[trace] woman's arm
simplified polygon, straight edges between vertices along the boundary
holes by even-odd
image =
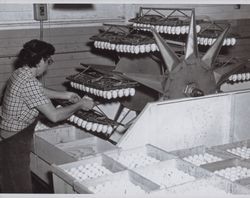
[[[49,103],[38,106],[36,108],[47,117],[50,121],[55,122],[61,121],[66,119],[72,115],[76,111],[81,109],[88,110],[92,109],[94,105],[94,102],[91,100],[84,98],[82,99],[80,99],[80,101],[76,103],[65,107],[55,108],[53,104],[51,102]]]
[[[74,102],[78,102],[81,98],[78,94],[72,92],[64,91],[56,91],[51,89],[45,88],[44,87],[44,92],[47,97],[51,99],[64,99],[71,100],[69,101],[76,103]]]

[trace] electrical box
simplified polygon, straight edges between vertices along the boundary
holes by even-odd
[[[47,10],[47,4],[34,4],[34,19],[38,21],[43,21],[48,19]]]

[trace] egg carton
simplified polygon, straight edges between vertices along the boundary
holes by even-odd
[[[174,155],[175,155],[184,160],[194,164],[198,166],[206,164],[211,163],[218,161],[222,161],[222,160],[234,158],[234,156],[230,154],[227,154],[217,149],[213,148],[208,148],[204,146],[196,146],[198,147],[193,147],[191,148],[173,151],[169,152]]]
[[[100,178],[94,179],[94,180],[79,182],[75,182],[74,184],[74,188],[77,193],[91,194],[95,194],[110,195],[112,194],[112,196],[117,195],[140,195],[138,194],[144,195],[154,191],[159,190],[160,186],[147,179],[130,170],[126,170],[124,171],[115,173],[115,174]]]
[[[198,179],[192,182],[187,183],[178,185],[179,186],[175,186],[162,190],[162,194],[173,194],[196,195],[206,195],[210,194],[218,196],[219,195],[224,196],[222,195],[250,194],[250,190],[247,188],[243,186],[229,181],[216,176],[210,176],[212,177]]]
[[[212,176],[212,173],[208,171],[197,166],[191,164],[180,159],[176,158],[177,159],[172,159],[165,161],[163,161],[157,164],[153,164],[146,167],[139,167],[132,170],[135,171],[135,172],[161,186],[161,189],[185,183],[194,181],[197,179]]]
[[[151,164],[156,164],[162,161],[172,159],[177,157],[161,149],[149,144],[147,144],[144,146],[126,150],[120,149],[113,151],[103,153],[116,161],[117,161],[125,166],[130,169],[132,169],[136,167],[140,167],[147,166]]]
[[[250,140],[242,140],[244,141],[239,141],[226,144],[215,146],[211,148],[217,148],[215,149],[220,150],[227,154],[229,154],[233,156],[238,159],[243,160],[243,159],[250,160]]]
[[[112,175],[117,172],[124,171],[126,168],[120,164],[113,160],[101,154],[97,154],[96,156],[89,157],[75,162],[67,163],[61,165],[57,165],[53,164],[52,167],[52,172],[60,178],[69,185],[74,186],[74,182],[77,181],[81,182],[91,180],[93,180],[100,177],[105,177],[108,175]]]
[[[228,159],[223,161],[212,163],[214,164],[206,164],[201,167],[219,176],[242,185],[249,185],[250,183],[250,163],[246,161],[237,159]]]

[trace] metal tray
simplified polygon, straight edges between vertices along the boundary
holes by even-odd
[[[222,159],[217,161],[222,161],[222,160],[234,158],[234,155],[228,154],[218,149],[214,148],[208,148],[204,146],[196,146],[198,147],[194,147],[187,149],[183,149],[169,152],[174,155],[175,155],[184,160],[186,161],[188,160],[184,159],[190,156],[201,155],[208,154]],[[213,162],[209,162],[207,161],[202,164],[202,165],[210,163],[214,163]],[[194,164],[197,165],[199,164]]]
[[[193,181],[199,178],[203,178],[208,177],[213,175],[212,173],[200,167],[194,165],[183,160],[179,159],[172,159],[170,160],[164,161],[157,164],[154,164],[146,167],[133,169],[133,171],[134,171],[146,178],[161,186],[161,188],[166,188],[184,183]],[[164,172],[164,169],[168,170],[168,173]],[[186,179],[185,181],[185,177],[189,177]],[[184,177],[184,173],[186,174]],[[173,173],[176,172],[176,174]]]
[[[101,155],[99,155],[95,157],[90,157],[83,160],[65,164],[61,165],[57,165],[53,164],[52,167],[52,172],[55,174],[67,183],[73,186],[74,181],[78,180],[79,181],[89,180],[97,178],[98,177],[94,177],[90,178],[90,177],[82,179],[80,177],[76,176],[72,176],[67,170],[69,170],[73,168],[77,169],[78,174],[80,172],[79,170],[80,166],[82,168],[86,166],[87,165],[91,165],[92,169],[94,167],[93,165],[94,163],[100,166],[104,167],[110,171],[110,174],[113,174],[117,172],[122,171],[126,169],[127,168],[123,166],[115,161],[111,159],[106,156],[99,154]],[[100,175],[99,177],[105,177],[104,175]],[[91,174],[86,172],[84,172],[89,175]]]
[[[212,147],[220,150],[227,154],[230,154],[236,158],[241,159],[241,160],[244,159],[249,159],[250,161],[250,155],[249,153],[249,157],[244,157],[237,154],[235,154],[226,150],[231,149],[229,150],[239,147],[244,147],[242,146],[249,148],[250,148],[250,141],[249,139],[247,140],[239,141],[226,144],[216,146]]]
[[[111,192],[106,189],[105,192],[102,192],[102,195],[106,194],[110,194],[115,195],[113,194],[126,195],[138,195],[138,192],[137,192],[133,189],[128,188],[129,184],[133,183],[131,184],[134,186],[138,186],[143,190],[142,194],[147,194],[153,191],[159,190],[160,186],[145,178],[134,172],[130,170],[124,170],[126,171],[119,172],[112,175],[100,178],[93,180],[81,182],[75,182],[74,184],[74,188],[77,193],[90,193],[94,194],[94,190],[89,189],[91,188],[94,189],[95,187],[107,184],[106,182],[111,182],[110,185],[114,184],[113,188]],[[116,184],[122,181],[123,181],[127,182],[119,188],[115,187],[115,183]]]
[[[183,184],[165,189],[163,191],[164,194],[175,194],[196,195],[209,195],[207,194],[215,195],[219,195],[240,194],[250,194],[250,189],[236,183],[234,183],[216,176],[212,176],[212,177],[198,179],[196,181]]]
[[[229,159],[222,161],[213,163],[211,164],[204,165],[201,167],[209,171],[214,172],[222,169],[229,168],[233,167],[240,166],[244,168],[250,169],[250,163],[244,160],[234,159]],[[246,177],[246,178],[239,179],[233,182],[235,182],[245,186],[250,184],[250,177]],[[220,177],[222,177],[221,175]],[[224,176],[223,178],[225,178]]]
[[[108,151],[103,154],[106,155],[122,164],[127,167],[131,169],[136,167],[145,166],[146,166],[152,163],[158,163],[161,161],[169,160],[170,159],[177,158],[177,157],[161,149],[149,144],[147,144],[144,146],[126,150],[121,149],[117,149],[112,151]],[[152,161],[147,164],[146,164],[146,160],[148,159],[152,159],[153,157],[153,161]],[[145,158],[145,163],[143,166],[142,164],[142,160],[144,160]]]

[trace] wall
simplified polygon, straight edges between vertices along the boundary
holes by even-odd
[[[162,7],[195,8],[196,12],[197,18],[207,18],[219,20],[226,20],[231,22],[233,31],[239,34],[239,38],[237,44],[230,52],[231,55],[243,57],[247,57],[249,49],[249,17],[250,5],[241,5],[241,9],[235,9],[233,5],[171,5],[113,4],[90,4],[78,5],[48,4],[48,16],[49,20],[44,22],[44,33],[43,31],[44,40],[51,42],[56,47],[55,64],[49,69],[48,73],[44,79],[45,84],[49,87],[64,90],[65,88],[64,82],[66,81],[65,77],[78,71],[75,70],[81,68],[80,62],[102,64],[114,64],[113,60],[101,56],[104,52],[97,54],[92,52],[89,38],[98,32],[101,27],[102,23],[123,22],[135,16],[140,7]],[[40,39],[40,22],[33,20],[33,4],[1,4],[0,9],[0,96],[7,80],[13,70],[12,64],[15,58],[16,53],[20,50],[23,43],[33,38]]]

